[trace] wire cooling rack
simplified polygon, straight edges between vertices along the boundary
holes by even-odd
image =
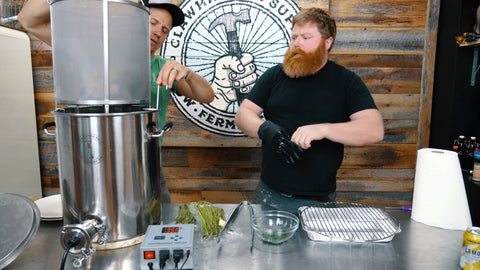
[[[299,208],[299,214],[302,227],[307,233],[308,237],[312,240],[317,241],[338,241],[361,242],[388,242],[392,240],[395,234],[401,231],[399,222],[390,215],[381,209],[355,203],[337,202],[328,202]]]

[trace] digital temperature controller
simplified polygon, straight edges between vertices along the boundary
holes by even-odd
[[[151,269],[158,270],[162,256],[160,255],[168,253],[168,258],[165,262],[165,266],[164,270],[180,269],[180,265],[182,265],[184,270],[189,269],[193,269],[193,258],[194,224],[177,224],[173,225],[152,225],[148,226],[143,242],[140,248],[140,270],[149,270]],[[182,254],[181,258],[175,266],[174,253],[178,254]],[[152,268],[148,265],[150,264]]]

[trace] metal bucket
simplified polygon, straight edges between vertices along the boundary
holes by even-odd
[[[150,56],[149,13],[144,6],[127,0],[51,0],[53,70],[54,75],[55,101],[59,104],[144,104],[149,103],[150,97]]]
[[[60,187],[63,201],[63,212],[64,224],[79,224],[86,220],[94,220],[105,226],[106,242],[110,244],[118,241],[120,245],[144,234],[149,224],[159,224],[161,217],[160,158],[160,151],[156,120],[158,109],[138,109],[133,106],[110,107],[109,113],[105,113],[102,106],[90,107],[60,109],[54,110],[55,121],[56,129],[55,133],[48,132],[48,123],[44,128],[47,134],[56,136],[59,170]]]

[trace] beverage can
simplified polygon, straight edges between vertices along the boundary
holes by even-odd
[[[463,237],[463,241],[460,258],[460,267],[465,270],[480,270],[480,227],[469,227],[464,233]]]
[[[473,174],[472,179],[475,181],[480,181],[480,151],[474,151],[474,159]]]

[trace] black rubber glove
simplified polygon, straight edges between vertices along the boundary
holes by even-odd
[[[269,144],[277,154],[279,154],[288,165],[293,165],[300,160],[303,152],[303,149],[296,144],[290,140],[290,137],[284,129],[280,126],[270,121],[265,121],[259,128],[258,135],[261,140],[265,143]]]

